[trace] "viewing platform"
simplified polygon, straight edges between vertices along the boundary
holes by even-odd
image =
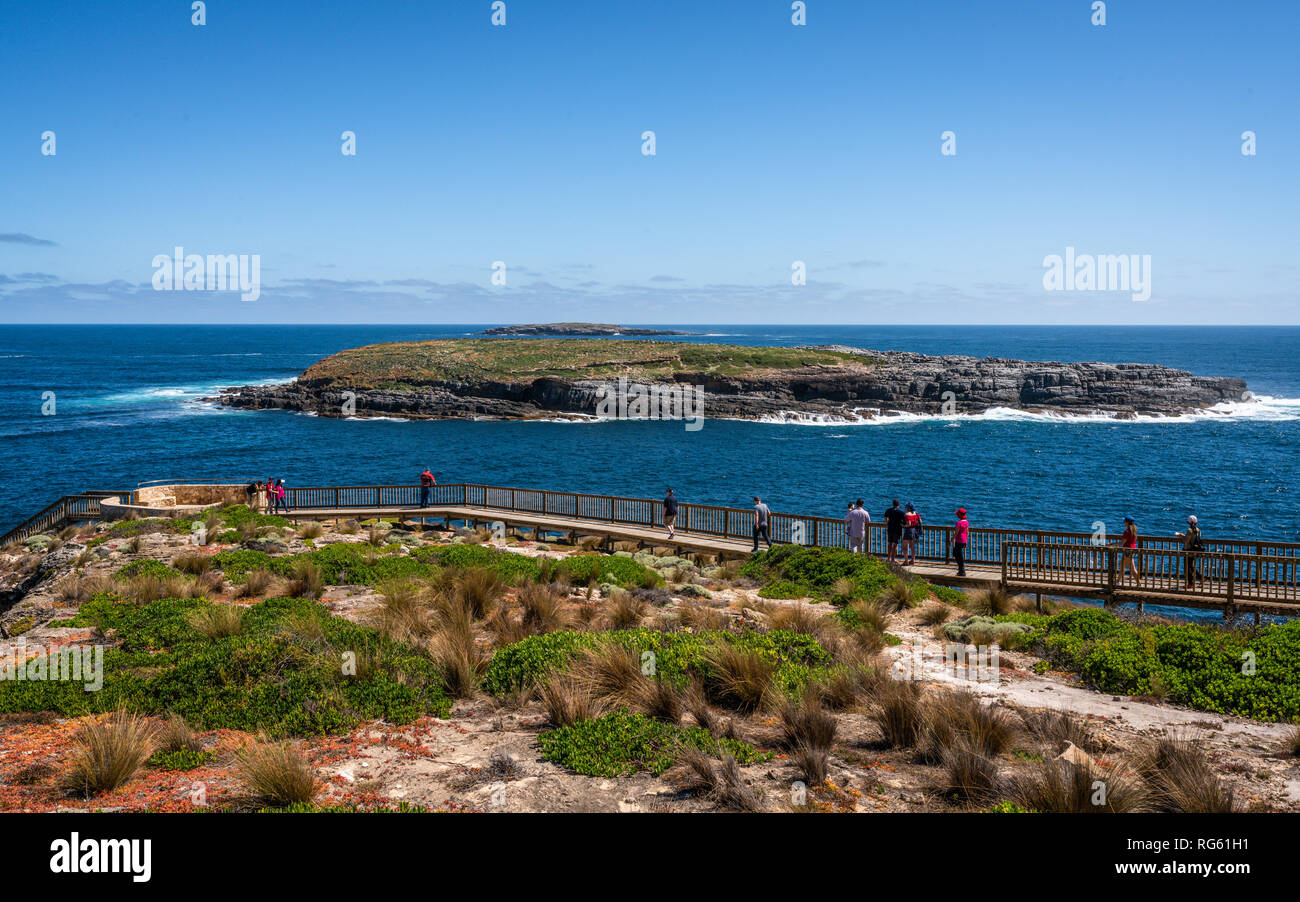
[[[952,525],[927,525],[915,549],[916,564],[907,568],[915,576],[937,584],[959,587],[998,585],[1015,592],[1098,599],[1108,604],[1164,605],[1221,610],[1228,619],[1242,614],[1300,616],[1300,543],[1204,539],[1204,550],[1193,555],[1201,580],[1185,585],[1187,557],[1180,538],[1143,535],[1133,556],[1141,576],[1126,573],[1125,550],[1099,542],[1094,533],[970,527],[965,576],[959,576],[951,554]],[[539,534],[562,534],[572,541],[588,536],[675,549],[743,558],[752,552],[753,510],[680,502],[675,537],[667,538],[661,500],[472,484],[431,486],[427,503],[422,504],[420,485],[285,487],[288,521],[386,518],[531,529]],[[137,516],[199,516],[208,508],[245,501],[244,482],[200,483],[178,481],[120,492],[98,491],[66,496],[0,537],[3,545],[74,522]],[[839,519],[773,511],[768,527],[773,543],[848,549],[846,525]],[[867,552],[882,557],[887,554],[885,525],[872,523],[867,531]]]

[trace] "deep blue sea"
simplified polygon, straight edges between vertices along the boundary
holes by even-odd
[[[708,420],[700,431],[686,431],[680,422],[503,422],[339,420],[281,412],[223,411],[195,400],[226,385],[286,381],[323,356],[371,342],[468,336],[484,326],[68,326],[0,326],[0,529],[6,529],[62,494],[88,489],[127,489],[142,481],[177,477],[239,480],[276,475],[291,485],[410,483],[429,465],[442,482],[475,482],[650,497],[672,484],[682,500],[743,507],[758,493],[776,510],[840,516],[848,500],[862,496],[877,519],[891,496],[914,502],[931,523],[946,521],[958,505],[968,508],[973,525],[1023,526],[1091,531],[1097,519],[1118,533],[1123,515],[1133,515],[1145,534],[1174,533],[1194,511],[1207,537],[1259,537],[1300,542],[1300,327],[681,326],[698,334],[684,340],[766,345],[825,344],[1059,361],[1155,362],[1202,374],[1243,377],[1261,402],[1229,412],[1155,422],[1070,420],[1003,413],[976,417],[888,419],[872,425],[805,425]],[[41,415],[44,392],[54,392],[56,414]]]

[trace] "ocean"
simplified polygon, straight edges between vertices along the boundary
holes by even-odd
[[[1129,514],[1146,534],[1173,534],[1195,512],[1207,537],[1300,541],[1300,327],[677,326],[697,334],[680,339],[758,345],[841,344],[870,348],[1043,360],[1160,363],[1204,375],[1243,377],[1259,402],[1227,406],[1220,412],[1149,421],[1046,417],[1001,410],[980,416],[884,418],[869,424],[758,423],[707,419],[697,432],[671,421],[541,422],[341,420],[277,411],[224,411],[199,400],[224,386],[287,381],[324,355],[366,343],[471,336],[487,326],[97,326],[0,326],[0,486],[0,529],[6,529],[63,494],[89,489],[130,489],[142,481],[175,478],[241,480],[277,475],[291,485],[413,483],[427,465],[442,482],[471,482],[646,497],[657,497],[671,484],[681,500],[746,508],[757,493],[774,509],[839,517],[848,501],[862,496],[877,521],[891,497],[913,502],[931,523],[947,522],[956,506],[966,507],[973,525],[1092,531],[1098,520],[1113,534]]]

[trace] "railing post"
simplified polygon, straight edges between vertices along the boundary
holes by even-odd
[[[1116,578],[1116,563],[1115,550],[1111,548],[1106,548],[1107,566],[1107,578],[1106,587],[1108,604],[1112,602],[1115,590]]]
[[[1227,602],[1225,608],[1225,618],[1229,617],[1230,613],[1234,613],[1235,599],[1235,558],[1231,556],[1227,556]]]

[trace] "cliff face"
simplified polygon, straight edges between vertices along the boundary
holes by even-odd
[[[1104,413],[1123,418],[1138,415],[1176,415],[1242,399],[1247,387],[1243,379],[1194,376],[1187,372],[1149,364],[1057,363],[832,348],[862,356],[869,366],[808,366],[782,372],[765,372],[750,376],[678,372],[671,378],[677,385],[704,387],[704,417],[754,419],[795,416],[861,418],[895,413],[974,414],[996,407],[1068,414]],[[343,417],[348,391],[355,391],[354,415],[420,418],[531,418],[596,415],[602,392],[612,380],[543,377],[518,382],[437,380],[395,389],[353,389],[337,380],[302,378],[286,385],[227,388],[217,400],[226,406],[257,409],[276,408]]]

